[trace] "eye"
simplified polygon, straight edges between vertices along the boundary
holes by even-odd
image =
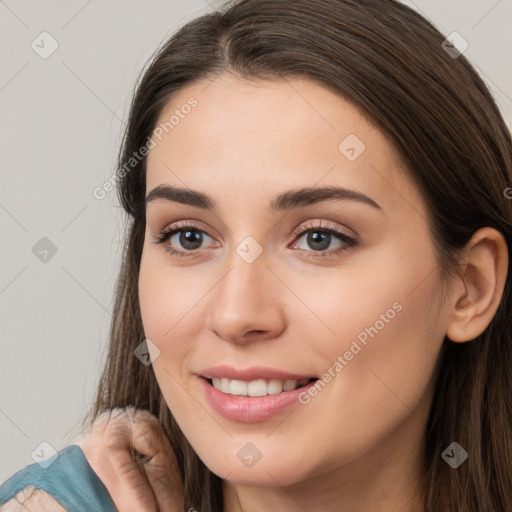
[[[298,249],[303,252],[308,253],[308,257],[319,258],[334,256],[352,249],[358,245],[358,241],[337,228],[322,225],[320,220],[320,225],[303,224],[293,232],[299,241],[303,240],[312,250],[299,246]],[[194,223],[188,221],[174,224],[168,227],[156,236],[154,243],[163,245],[166,251],[172,255],[180,257],[194,256],[196,252],[204,248],[203,243],[207,238],[214,239]],[[337,242],[336,247],[326,252],[333,242]],[[182,249],[176,248],[181,245]]]
[[[304,242],[302,247],[297,247],[302,251],[312,253],[307,257],[319,258],[333,256],[352,249],[358,245],[358,241],[340,230],[329,226],[322,226],[320,221],[319,225],[303,224],[292,233]],[[336,247],[332,250],[326,251],[333,242],[337,242]],[[309,250],[303,246],[308,245],[312,250]]]
[[[177,223],[170,226],[157,235],[154,243],[163,245],[166,251],[175,256],[191,256],[197,251],[203,248],[201,244],[205,241],[205,237],[212,239],[205,231],[192,223]],[[176,245],[180,245],[185,250],[175,249]],[[170,243],[165,243],[169,240]]]

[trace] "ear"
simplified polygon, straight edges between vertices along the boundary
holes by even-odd
[[[472,237],[466,246],[466,255],[461,266],[461,286],[453,286],[453,309],[450,316],[446,334],[449,339],[454,342],[463,342],[472,340],[481,334],[489,325],[497,310],[502,296],[506,280],[508,265],[508,253],[506,241],[500,232],[490,227],[486,227],[478,230]]]

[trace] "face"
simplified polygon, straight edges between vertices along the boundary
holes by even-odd
[[[360,474],[399,459],[396,451],[417,457],[432,397],[434,369],[446,329],[447,315],[440,307],[441,281],[423,198],[397,159],[389,139],[351,104],[319,84],[306,80],[247,82],[226,73],[212,82],[198,82],[181,89],[163,110],[159,123],[168,127],[155,132],[147,163],[147,190],[146,228],[139,283],[141,313],[146,336],[151,342],[154,372],[169,408],[197,454],[213,472],[232,483],[268,486],[291,485],[335,473]]]

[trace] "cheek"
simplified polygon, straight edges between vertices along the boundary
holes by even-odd
[[[420,239],[415,241],[416,247],[411,247],[409,242],[400,245],[396,243],[370,249],[337,269],[324,269],[298,279],[291,274],[282,278],[293,283],[293,289],[297,296],[303,298],[310,312],[300,307],[290,311],[289,324],[305,327],[311,325],[310,332],[302,334],[299,339],[312,346],[314,350],[333,361],[338,355],[350,350],[355,340],[362,348],[357,358],[361,362],[366,360],[365,353],[374,352],[376,358],[386,359],[397,351],[404,353],[411,349],[424,354],[436,352],[431,343],[426,343],[432,334],[434,339],[440,337],[436,325],[442,322],[434,305],[439,299],[441,283],[436,262],[428,241]],[[348,353],[347,358],[357,359]]]
[[[343,275],[297,281],[294,291],[301,297],[307,297],[307,306],[319,319],[308,323],[297,313],[289,322],[296,325],[301,339],[310,344],[315,339],[314,351],[305,344],[302,351],[321,363],[322,381],[302,397],[303,412],[294,416],[294,426],[308,438],[318,440],[313,452],[319,454],[318,463],[323,455],[339,466],[341,459],[349,460],[379,443],[417,410],[422,420],[429,410],[435,364],[444,338],[444,318],[436,310],[441,284],[434,259],[419,256],[396,266],[397,256],[390,254],[387,265],[384,256],[376,260],[380,264],[371,266],[365,265],[365,272],[358,268],[344,269]],[[310,418],[321,418],[321,424],[312,422]],[[343,438],[343,443],[334,443],[333,438]]]
[[[180,333],[186,332],[190,340],[194,330],[200,329],[200,325],[193,320],[201,306],[201,298],[205,295],[204,284],[194,270],[175,269],[165,261],[165,256],[155,254],[152,248],[143,253],[139,278],[139,300],[142,320],[146,336],[157,344],[162,352],[173,349],[173,353],[183,346]]]
[[[194,404],[184,386],[187,376],[185,372],[189,355],[193,350],[193,343],[201,329],[201,324],[197,320],[198,311],[202,308],[200,302],[206,291],[198,288],[202,284],[196,273],[173,269],[172,265],[166,265],[164,256],[153,253],[151,248],[143,253],[139,278],[139,299],[142,320],[146,337],[158,346],[160,354],[152,364],[153,370],[164,399],[180,427],[187,435],[192,429],[201,436],[208,436],[208,430],[201,431],[202,423],[195,421],[200,411],[194,411]]]

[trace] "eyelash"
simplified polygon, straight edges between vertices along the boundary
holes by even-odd
[[[359,243],[357,240],[334,228],[326,226],[322,226],[320,221],[320,225],[303,224],[291,233],[298,238],[308,232],[317,232],[326,233],[337,238],[346,245],[331,251],[313,251],[298,249],[301,251],[315,254],[315,256],[307,256],[313,259],[335,256],[346,251],[354,249]],[[170,238],[177,233],[184,231],[195,231],[203,233],[212,238],[210,235],[196,225],[190,222],[179,222],[168,227],[157,235],[153,243],[162,245]],[[164,249],[173,256],[182,257],[190,257],[195,255],[200,249],[189,251],[176,250],[169,245],[165,245]]]

